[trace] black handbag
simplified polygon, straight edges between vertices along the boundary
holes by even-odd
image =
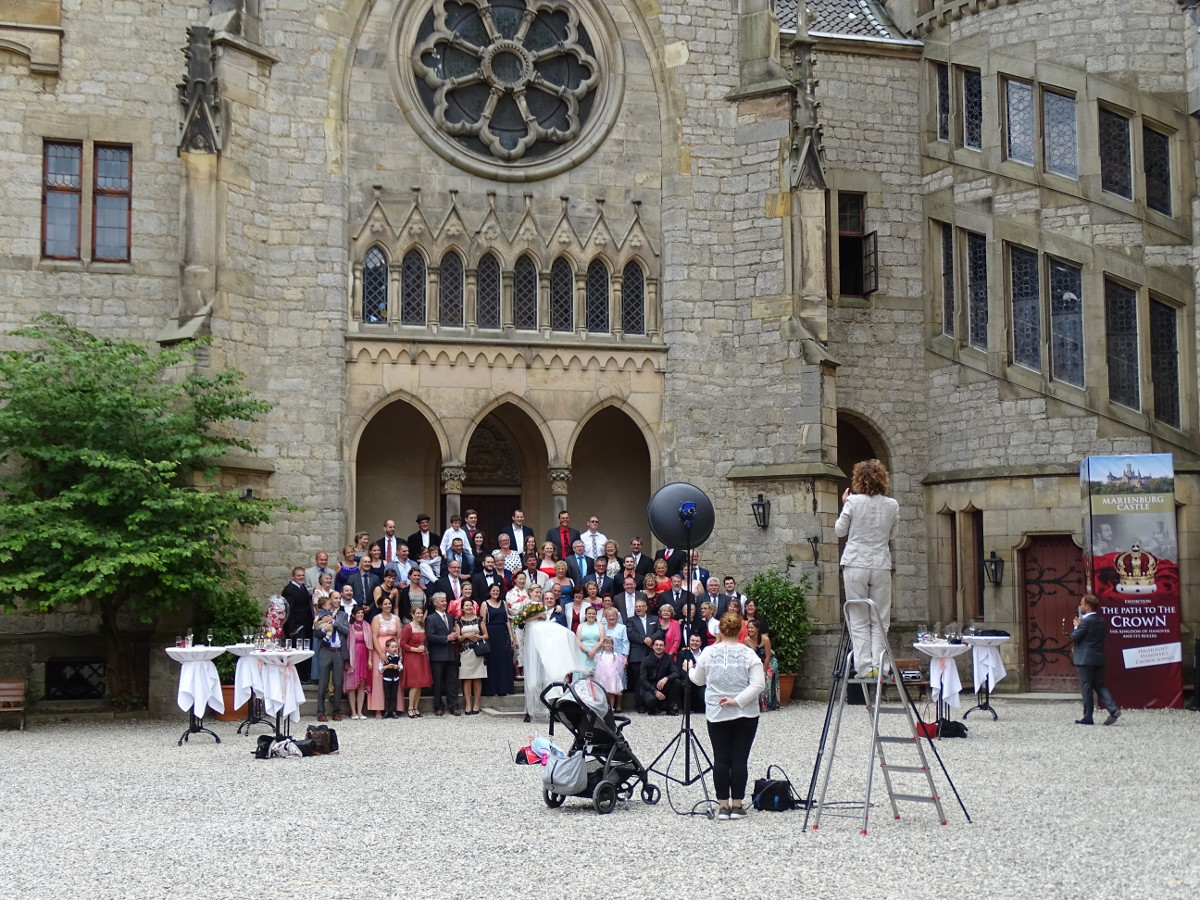
[[[477,656],[482,657],[488,655],[491,651],[490,643],[488,639],[482,639],[471,644],[471,648]]]
[[[754,809],[764,811],[787,811],[795,809],[800,805],[799,800],[788,777],[779,766],[768,766],[766,778],[755,779],[752,801]],[[772,772],[777,770],[782,778],[772,778]]]
[[[306,740],[311,742],[312,755],[324,755],[340,751],[336,730],[324,725],[316,725],[307,727]]]

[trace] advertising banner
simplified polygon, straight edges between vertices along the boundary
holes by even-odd
[[[1081,486],[1083,493],[1083,529],[1090,582],[1108,626],[1106,684],[1122,708],[1182,708],[1182,664],[1180,594],[1174,491],[1173,459],[1170,453],[1086,458],[1081,465]]]

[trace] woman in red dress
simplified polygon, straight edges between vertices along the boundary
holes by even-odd
[[[423,608],[414,606],[412,611],[413,617],[412,622],[404,626],[401,636],[400,643],[404,666],[402,672],[402,687],[407,690],[407,714],[409,718],[423,717],[419,711],[419,699],[422,688],[431,687],[433,682],[431,668],[427,652],[426,635],[424,626],[426,615]]]

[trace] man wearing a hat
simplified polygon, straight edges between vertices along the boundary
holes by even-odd
[[[440,535],[430,529],[430,515],[421,512],[416,518],[418,530],[409,536],[407,541],[410,557],[414,559],[420,559],[423,550],[430,546],[438,546],[440,542]]]

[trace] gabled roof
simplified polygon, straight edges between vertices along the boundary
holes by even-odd
[[[808,0],[806,5],[810,13],[809,32],[815,34],[852,35],[861,37],[891,39],[903,37],[883,10],[882,5],[875,0]],[[800,0],[776,0],[775,7],[781,30],[785,32],[795,32],[797,27],[797,7]]]

